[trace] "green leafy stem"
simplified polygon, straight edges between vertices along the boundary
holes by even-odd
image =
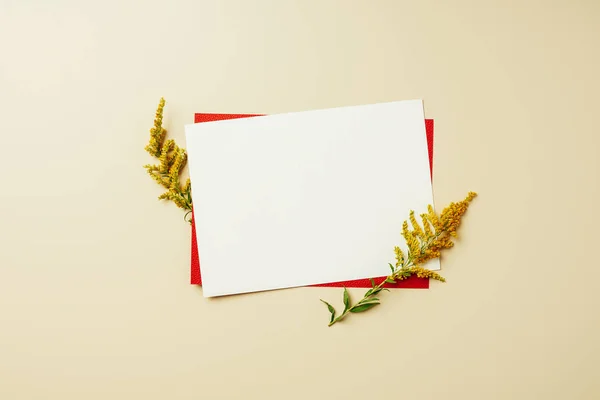
[[[408,278],[414,275],[419,278],[431,278],[442,282],[446,280],[436,272],[426,269],[422,265],[429,260],[440,257],[441,251],[453,247],[454,243],[451,238],[457,236],[456,231],[460,225],[462,217],[465,213],[471,201],[477,194],[473,192],[469,192],[466,198],[459,202],[453,202],[442,211],[441,215],[437,215],[431,205],[428,206],[428,213],[421,214],[422,222],[422,227],[416,219],[414,211],[410,211],[409,219],[403,223],[402,233],[408,247],[407,256],[397,245],[394,249],[396,257],[396,265],[388,264],[392,273],[377,285],[374,280],[370,279],[371,287],[357,303],[352,304],[348,290],[344,287],[343,298],[344,309],[341,314],[337,315],[335,308],[327,302],[321,299],[331,314],[328,326],[331,326],[342,320],[352,313],[361,313],[367,311],[381,303],[377,295],[383,290],[390,291],[383,286],[387,283],[394,283]],[[413,229],[409,229],[409,220]]]
[[[332,305],[321,299],[321,300],[327,307],[331,315],[330,321],[328,325],[329,327],[346,317],[350,313],[358,313],[366,311],[380,304],[379,298],[375,297],[378,294],[383,290],[390,291],[382,286],[385,284],[393,282],[389,277],[378,285],[376,285],[374,280],[370,279],[372,286],[372,288],[367,291],[362,299],[358,303],[351,305],[350,295],[346,287],[344,289],[343,296],[344,308],[343,313],[336,317],[336,310]]]

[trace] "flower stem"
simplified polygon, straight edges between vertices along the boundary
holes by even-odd
[[[347,314],[351,312],[351,310],[355,308],[356,306],[360,305],[366,300],[375,295],[372,294],[368,296],[364,296],[362,300],[350,307],[340,315],[328,324],[329,327],[346,317]],[[374,288],[371,289],[375,290],[378,289],[382,289],[385,284],[387,279],[391,277],[393,277],[393,275],[389,275],[391,276],[386,277],[381,283]]]

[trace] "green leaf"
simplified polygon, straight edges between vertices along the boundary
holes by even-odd
[[[375,289],[376,285],[374,280],[371,278],[369,278],[370,281],[373,289]]]
[[[336,312],[333,306],[332,306],[324,300],[320,299],[327,307],[331,314],[330,324],[334,320]]]
[[[394,266],[390,263],[388,263],[389,266],[392,272],[392,275],[395,271],[395,270]]]
[[[358,313],[366,311],[375,306],[381,303],[377,302],[373,302],[371,303],[364,303],[360,305],[358,305],[349,310],[353,313]]]
[[[333,306],[332,306],[327,302],[321,299],[320,301],[321,301],[326,305],[328,309],[331,313],[335,313],[335,310]]]
[[[371,294],[372,295],[376,295],[384,289],[382,288],[378,288],[374,290],[373,291]]]
[[[389,277],[384,281],[387,283],[396,283],[396,282],[393,278]]]
[[[345,306],[344,311],[345,312],[347,311],[350,306],[350,299],[349,294],[347,288],[344,287],[343,300]]]
[[[371,296],[373,293],[373,289],[369,289],[365,294],[364,296],[365,298]]]

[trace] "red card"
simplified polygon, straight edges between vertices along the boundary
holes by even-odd
[[[196,233],[194,224],[192,224],[191,257],[191,284],[196,285],[201,285],[200,263],[199,258]],[[195,113],[195,123],[215,121],[260,116],[259,114],[217,114]],[[392,284],[384,284],[388,288],[418,288],[427,289],[429,286],[429,280],[413,276],[408,279]],[[338,282],[315,285],[311,285],[318,287],[344,287],[367,288],[371,288],[371,283],[368,278],[350,281]],[[434,121],[431,119],[425,119],[427,141],[429,154],[430,172],[431,178],[433,169],[433,157]],[[373,278],[376,284],[380,284],[386,277]]]

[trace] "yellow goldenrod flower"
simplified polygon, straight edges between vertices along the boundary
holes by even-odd
[[[428,205],[428,214],[427,214],[429,222],[433,225],[435,231],[437,231],[441,229],[441,224],[438,217],[433,208],[432,205]]]
[[[402,224],[402,234],[409,249],[408,258],[398,257],[399,246],[394,248],[396,259],[396,272],[393,277],[395,279],[404,279],[414,273],[423,277],[428,274],[417,268],[422,268],[421,265],[432,259],[439,258],[443,249],[451,248],[454,244],[450,238],[455,236],[462,217],[466,211],[469,204],[476,195],[473,191],[469,193],[463,201],[451,204],[443,210],[440,216],[435,213],[432,206],[428,205],[428,213],[421,216],[423,226],[421,227],[416,220],[414,212],[409,212],[409,219]],[[439,274],[430,276],[434,279],[441,280]],[[413,231],[409,229],[408,220],[412,224]],[[402,270],[402,276],[397,273]]]
[[[172,201],[179,207],[189,212],[192,210],[191,187],[190,181],[188,178],[183,188],[180,182],[180,175],[187,161],[187,152],[176,144],[174,140],[170,139],[165,141],[167,131],[162,127],[163,115],[165,100],[161,98],[155,116],[154,125],[150,130],[150,137],[149,142],[145,149],[149,154],[158,159],[159,165],[145,165],[144,167],[152,178],[159,184],[169,190],[158,197],[161,200],[168,200]]]
[[[408,222],[404,221],[402,229],[402,234],[405,239],[406,243],[408,247],[408,257],[413,258],[417,256],[420,252],[420,246],[419,242],[417,238],[413,232],[409,231],[408,226]]]
[[[470,203],[477,194],[473,192],[469,192],[467,196],[464,200],[457,203],[451,203],[441,212],[440,219],[442,228],[452,236],[456,236],[456,232],[460,224],[462,217],[466,211]]]
[[[422,278],[429,278],[437,280],[443,282],[445,282],[445,278],[444,278],[440,275],[434,271],[428,270],[419,266],[414,266],[409,269],[410,273],[416,274],[417,277]]]
[[[155,116],[154,125],[152,129],[150,130],[151,136],[149,144],[146,146],[146,150],[155,157],[159,157],[161,152],[161,146],[164,140],[166,133],[162,126],[163,110],[165,105],[165,101],[162,97],[160,101]]]
[[[404,254],[400,247],[396,246],[394,249],[396,261],[396,267],[403,265],[404,261]]]
[[[408,252],[406,258],[399,246],[393,247],[396,261],[395,267],[390,263],[392,273],[378,285],[371,279],[372,288],[367,291],[361,300],[352,305],[346,290],[344,292],[344,312],[336,317],[336,310],[328,303],[322,300],[327,306],[331,314],[329,327],[351,314],[365,311],[380,303],[376,296],[383,290],[386,283],[392,283],[406,279],[414,275],[420,278],[434,279],[445,283],[445,278],[436,272],[423,268],[422,264],[431,259],[439,258],[442,250],[454,246],[451,237],[456,235],[456,231],[460,225],[461,219],[476,193],[470,192],[463,201],[451,204],[443,210],[440,216],[435,213],[432,206],[428,205],[428,213],[421,215],[423,227],[418,224],[413,211],[409,213],[409,218],[402,223],[402,234],[408,247]],[[413,231],[409,229],[408,221],[412,224]]]
[[[425,214],[421,214],[421,217],[425,235],[426,240],[427,240],[432,237],[433,233],[432,234],[431,226],[427,218],[427,215]]]
[[[409,219],[411,223],[413,228],[413,235],[421,239],[424,239],[424,234],[416,220],[414,211],[412,209],[409,214]]]

